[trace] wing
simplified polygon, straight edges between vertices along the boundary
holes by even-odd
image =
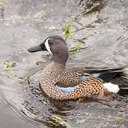
[[[104,95],[104,88],[102,84],[102,80],[97,78],[87,78],[87,79],[83,81],[73,90],[69,92],[64,95],[61,95],[61,100],[66,100],[77,99],[82,97],[86,97],[94,95],[98,95],[98,97],[102,98]]]
[[[79,84],[83,79],[82,80],[83,76],[88,77],[92,76],[91,75],[87,73],[81,73],[77,71],[71,70],[66,69],[63,73],[61,73],[59,77],[59,81],[57,83],[58,86],[63,87],[73,87]]]
[[[119,77],[123,75],[123,71],[124,67],[115,68],[111,68],[103,67],[105,68],[93,67],[77,67],[73,68],[65,69],[65,71],[61,74],[58,82],[57,85],[61,87],[73,87],[77,85],[83,80],[84,80],[89,77],[92,76],[96,77],[94,78],[99,78],[103,80],[104,82],[108,82],[113,79],[117,77]]]

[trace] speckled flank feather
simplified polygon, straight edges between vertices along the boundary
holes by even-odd
[[[43,92],[49,97],[56,100],[63,100],[76,99],[82,97],[86,97],[92,95],[98,95],[102,97],[104,94],[104,88],[102,84],[102,80],[98,78],[94,78],[92,77],[88,78],[84,81],[81,81],[80,76],[83,75],[76,72],[73,73],[65,72],[66,71],[64,66],[60,64],[54,62],[50,64],[43,70],[43,71],[41,75],[40,82],[40,87]],[[59,83],[59,84],[62,83],[64,84],[62,85],[73,84],[71,83],[76,84],[80,83],[77,88],[72,91],[65,94],[59,89],[55,86]],[[75,77],[77,78],[77,80],[72,78]],[[69,76],[66,75],[68,74]],[[66,80],[67,78],[67,82]]]

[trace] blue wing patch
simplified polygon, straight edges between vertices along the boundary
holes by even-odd
[[[72,87],[63,88],[65,87],[55,86],[63,92],[63,93],[67,93],[72,91],[78,87],[78,85],[76,85]],[[83,76],[82,75],[81,80],[85,80],[90,77],[88,76]],[[100,73],[97,73],[92,75],[96,78],[100,76]]]
[[[56,86],[56,87],[62,91],[62,92],[67,93],[72,91],[78,87],[78,85],[77,85],[73,87],[67,87],[67,88]]]
[[[81,80],[85,80],[90,77],[88,76],[83,76],[82,75]],[[96,78],[98,78],[100,75],[100,73],[97,73],[92,75]]]

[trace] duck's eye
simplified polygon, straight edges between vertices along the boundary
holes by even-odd
[[[45,44],[43,43],[39,46],[44,50],[46,50]]]
[[[53,40],[48,40],[48,44],[51,45],[53,44]]]

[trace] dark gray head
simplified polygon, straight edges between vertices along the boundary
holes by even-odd
[[[33,47],[27,50],[30,52],[44,51],[48,51],[49,53],[53,55],[54,59],[54,61],[58,63],[66,65],[65,64],[68,58],[68,49],[65,41],[62,37],[58,36],[51,36],[47,38],[46,38],[40,45]]]

